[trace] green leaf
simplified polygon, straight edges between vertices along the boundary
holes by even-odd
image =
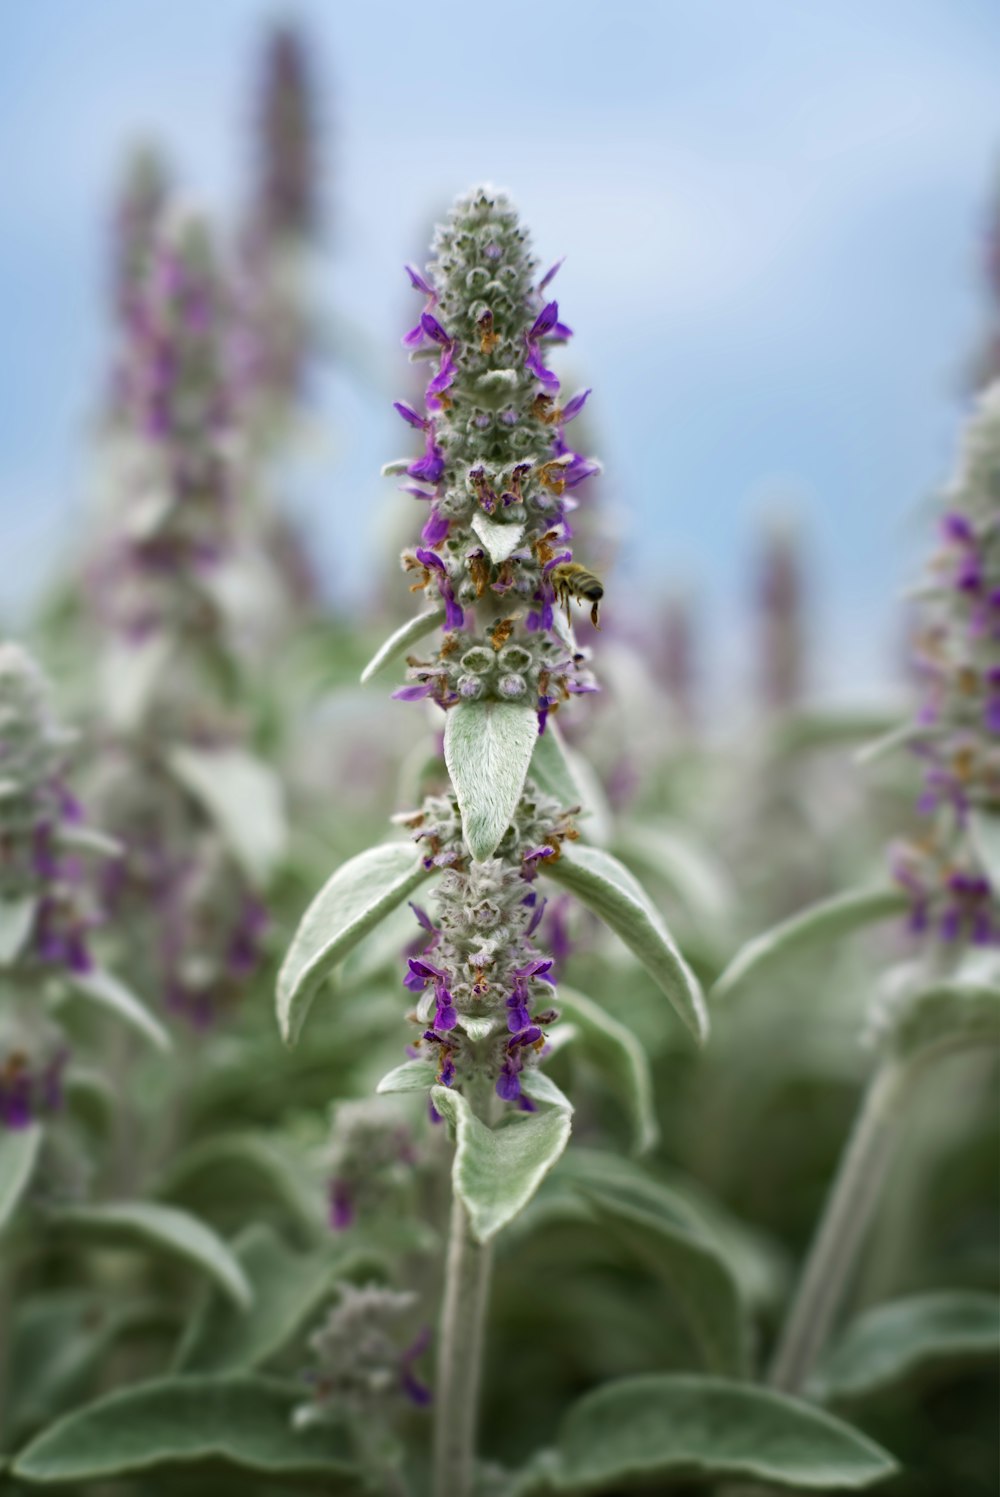
[[[126,852],[126,847],[121,841],[87,825],[64,823],[59,827],[56,835],[60,845],[78,851],[92,853],[98,856],[115,859],[123,857]]]
[[[975,808],[970,815],[970,824],[973,842],[983,867],[994,889],[1000,889],[1000,813]]]
[[[435,629],[444,621],[446,611],[443,603],[423,612],[405,623],[386,640],[362,671],[360,679],[363,684],[367,684],[386,668],[405,655],[409,648]]]
[[[252,1300],[252,1291],[241,1266],[231,1249],[215,1232],[198,1219],[175,1207],[145,1202],[123,1202],[101,1205],[72,1207],[53,1210],[49,1218],[52,1226],[73,1237],[82,1246],[91,1244],[131,1247],[168,1256],[193,1266],[210,1278],[241,1308],[248,1308]]]
[[[647,1055],[635,1034],[586,996],[561,984],[558,991],[558,1001],[562,1016],[576,1026],[589,1059],[600,1072],[623,1105],[631,1123],[634,1152],[641,1154],[654,1147],[660,1135],[655,1112],[652,1077]]]
[[[582,1194],[607,1232],[654,1275],[661,1277],[674,1295],[709,1371],[740,1376],[747,1367],[746,1322],[735,1277],[712,1238],[701,1229],[696,1214],[668,1187],[642,1173],[635,1165],[623,1169],[627,1162],[597,1151],[575,1149],[560,1172],[560,1178]]]
[[[852,891],[816,903],[746,944],[736,955],[712,989],[711,998],[727,998],[751,983],[759,980],[788,956],[828,942],[868,925],[901,915],[909,908],[909,897],[901,890],[886,886]]]
[[[941,1052],[959,1049],[997,1046],[1000,1042],[1000,984],[995,973],[995,959],[991,953],[974,953],[954,976],[921,985],[892,1006],[888,1025],[881,1037],[884,1045],[905,1062],[922,1062]],[[983,976],[976,975],[981,961]]]
[[[155,1194],[173,1199],[181,1199],[211,1189],[216,1197],[230,1198],[242,1175],[256,1204],[271,1200],[283,1209],[289,1219],[312,1238],[324,1222],[313,1183],[302,1169],[298,1154],[289,1157],[274,1137],[248,1132],[215,1133],[199,1140],[173,1159]]]
[[[627,859],[662,880],[696,918],[708,928],[725,928],[732,919],[734,910],[734,890],[724,868],[692,836],[688,829],[672,822],[647,819],[640,823],[627,823],[621,830],[621,850]]]
[[[1000,1348],[1000,1299],[990,1294],[961,1291],[945,1291],[918,1295],[875,1306],[853,1321],[824,1358],[809,1391],[822,1399],[855,1399],[902,1383],[914,1374],[942,1368],[963,1367],[976,1360],[995,1362]]]
[[[793,754],[805,750],[824,749],[861,743],[891,731],[898,722],[901,710],[842,708],[832,709],[798,709],[778,719],[770,732],[772,752],[776,754]]]
[[[550,795],[564,808],[580,806],[583,814],[590,818],[587,833],[592,840],[603,841],[609,833],[610,813],[599,782],[584,760],[570,749],[563,738],[556,721],[550,717],[544,733],[537,735],[528,775],[542,791]]]
[[[382,1078],[376,1088],[376,1093],[382,1095],[400,1093],[427,1092],[436,1084],[437,1068],[432,1062],[411,1059],[397,1066]]]
[[[548,1453],[540,1481],[517,1490],[583,1494],[618,1493],[629,1482],[673,1483],[695,1480],[749,1480],[798,1491],[860,1490],[892,1475],[897,1467],[889,1455],[860,1432],[812,1406],[760,1388],[712,1377],[654,1374],[615,1380],[580,1398],[563,1419],[555,1449]]]
[[[571,1115],[574,1110],[573,1105],[548,1074],[536,1068],[529,1068],[520,1075],[522,1093],[532,1100],[547,1106],[559,1108]]]
[[[564,843],[559,859],[541,865],[545,875],[569,890],[588,906],[625,942],[674,1007],[675,1011],[698,1041],[703,1042],[708,1034],[708,1018],[700,985],[676,947],[653,903],[628,869],[610,854],[601,849]]]
[[[254,1294],[251,1309],[239,1312],[221,1294],[213,1292],[190,1323],[175,1358],[174,1370],[186,1372],[244,1372],[254,1370],[276,1353],[315,1315],[329,1294],[336,1275],[335,1260],[327,1249],[309,1256],[290,1250],[269,1226],[257,1224],[247,1229],[235,1243],[235,1253]]]
[[[163,1053],[173,1049],[169,1033],[132,992],[110,973],[96,968],[86,972],[69,974],[69,980],[72,988],[81,995],[103,1006],[133,1028]]]
[[[104,656],[101,668],[101,683],[109,725],[118,732],[127,734],[137,730],[145,717],[158,682],[166,670],[175,648],[175,642],[166,634],[153,633],[144,639],[110,646]]]
[[[16,1208],[29,1182],[35,1166],[44,1131],[39,1124],[33,1124],[23,1129],[0,1129],[0,1229],[7,1222]]]
[[[284,856],[287,840],[283,788],[273,769],[245,751],[237,748],[197,749],[187,745],[174,745],[165,756],[173,774],[209,815],[250,882],[259,887],[266,886]]]
[[[51,1291],[18,1301],[7,1349],[10,1364],[18,1373],[8,1392],[6,1435],[11,1444],[20,1431],[29,1431],[88,1397],[96,1369],[121,1338],[141,1330],[169,1330],[173,1324],[161,1304],[119,1296],[112,1299],[99,1293],[75,1290]]]
[[[257,1377],[205,1377],[160,1379],[118,1391],[72,1413],[50,1426],[18,1455],[14,1467],[19,1480],[40,1485],[71,1484],[76,1489],[87,1483],[157,1471],[203,1472],[205,1483],[199,1490],[209,1491],[212,1473],[273,1476],[325,1492],[330,1497],[347,1497],[364,1489],[351,1460],[351,1446],[345,1430],[325,1426],[296,1430],[292,1423],[293,1410],[302,1400],[302,1389]]]
[[[482,543],[493,564],[498,566],[508,559],[521,543],[525,528],[523,524],[511,523],[498,523],[490,519],[482,511],[477,511],[472,520],[472,528]]]
[[[32,895],[16,900],[0,900],[0,966],[10,966],[17,960],[31,931],[35,916],[36,900]]]
[[[279,971],[277,983],[277,1014],[285,1042],[294,1045],[318,988],[336,965],[385,917],[429,876],[412,843],[390,843],[366,850],[339,867],[306,910]]]
[[[538,734],[536,714],[530,706],[490,701],[460,702],[447,713],[444,744],[446,765],[457,795],[465,840],[475,862],[491,858],[510,824],[519,801]]]
[[[468,1212],[472,1234],[481,1244],[491,1239],[523,1209],[565,1148],[571,1132],[570,1114],[561,1106],[537,1112],[512,1114],[492,1130],[475,1116],[463,1094],[438,1085],[431,1094],[435,1108],[453,1126],[458,1140],[452,1174],[455,1189]]]

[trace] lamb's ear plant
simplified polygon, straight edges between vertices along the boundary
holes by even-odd
[[[423,439],[421,452],[387,466],[425,513],[419,545],[404,553],[403,566],[423,607],[374,657],[367,678],[406,658],[406,682],[393,694],[408,702],[428,700],[442,710],[449,789],[395,819],[409,836],[365,851],[336,872],[307,912],[284,961],[278,983],[278,1016],[285,1039],[294,1042],[323,979],[395,908],[433,884],[434,908],[413,907],[425,940],[404,974],[414,1032],[409,1055],[380,1085],[380,1092],[424,1091],[433,1120],[444,1120],[455,1143],[450,1238],[437,1349],[435,1404],[435,1490],[442,1497],[464,1497],[472,1490],[480,1377],[494,1239],[526,1206],[570,1139],[572,1105],[542,1069],[559,1013],[550,957],[539,945],[548,890],[571,891],[628,944],[699,1042],[707,1035],[707,1017],[699,987],[648,897],[622,863],[585,842],[587,818],[554,716],[573,698],[596,690],[587,650],[577,643],[571,619],[572,599],[582,599],[596,626],[602,586],[572,552],[569,514],[597,465],[572,449],[568,427],[590,392],[563,397],[547,351],[570,336],[548,291],[556,267],[539,279],[524,228],[504,195],[482,188],[459,200],[436,240],[429,270],[407,269],[422,310],[404,345],[431,365],[423,411],[398,401],[399,416]]]
[[[948,490],[936,548],[921,595],[922,616],[917,659],[924,689],[916,719],[869,750],[867,758],[909,745],[923,772],[919,835],[892,844],[889,877],[879,883],[834,897],[805,910],[742,949],[715,986],[715,997],[726,1001],[767,976],[792,954],[810,952],[865,926],[907,917],[911,955],[887,973],[870,1011],[869,1036],[877,1062],[812,1246],[769,1374],[774,1387],[791,1392],[879,1382],[864,1366],[885,1356],[873,1327],[847,1330],[843,1348],[831,1352],[827,1369],[819,1365],[872,1222],[912,1091],[939,1057],[961,1049],[992,1047],[1000,1041],[1000,495],[1000,384],[984,392],[970,422],[957,476]],[[909,1302],[894,1328],[898,1348],[955,1334],[947,1313],[929,1303]]]

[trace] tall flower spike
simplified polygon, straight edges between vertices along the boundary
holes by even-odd
[[[267,234],[306,240],[314,235],[319,225],[315,108],[307,51],[303,38],[289,25],[279,26],[270,37],[265,55],[259,126],[259,180],[255,219]]]
[[[791,527],[772,523],[765,532],[759,565],[760,655],[760,688],[765,709],[773,712],[793,708],[802,697],[804,672],[803,597],[800,548],[797,535]]]
[[[575,594],[570,513],[577,503],[573,492],[599,469],[570,446],[566,432],[590,391],[582,391],[559,405],[559,379],[546,363],[548,347],[571,336],[539,280],[525,231],[505,195],[484,187],[459,200],[436,239],[427,274],[407,266],[411,284],[425,300],[420,319],[404,340],[415,358],[432,362],[423,413],[397,402],[402,419],[423,433],[423,452],[388,467],[420,482],[408,490],[431,504],[420,538],[425,544],[403,554],[403,568],[415,575],[413,590],[426,590],[445,602],[444,641],[433,661],[413,663],[401,699],[429,696],[445,708],[469,698],[534,702],[542,730],[548,715],[573,694],[596,690],[586,652],[577,646],[568,620],[569,598]],[[567,607],[566,622],[556,606],[558,597]]]
[[[226,765],[211,767],[211,753],[240,745],[246,730],[229,697],[240,677],[241,645],[219,581],[222,566],[235,558],[238,539],[237,484],[241,430],[225,355],[230,312],[228,290],[217,264],[207,227],[199,218],[185,217],[159,230],[138,292],[142,315],[126,329],[126,427],[120,502],[95,570],[94,606],[109,643],[107,680],[124,676],[141,682],[127,709],[111,713],[121,737],[100,764],[100,788],[109,821],[129,852],[109,874],[105,897],[136,932],[144,990],[160,993],[165,1006],[201,1027],[237,1000],[260,961],[265,915],[260,900],[208,814],[177,768],[177,753],[200,756],[200,772],[224,774]]]
[[[912,928],[950,944],[1000,944],[1000,892],[991,881],[974,828],[977,813],[1000,813],[1000,490],[1000,380],[983,392],[970,425],[957,475],[946,495],[947,507],[940,521],[938,548],[931,561],[929,595],[923,627],[918,637],[918,664],[925,686],[915,729],[914,747],[922,762],[924,786],[918,809],[927,820],[927,830],[917,841],[896,843],[890,853],[895,877],[912,898]]]
[[[211,598],[211,575],[231,545],[233,528],[234,418],[232,395],[225,367],[226,304],[207,228],[199,218],[186,218],[157,234],[140,287],[136,287],[137,317],[126,327],[122,383],[122,418],[130,440],[122,512],[112,517],[118,527],[94,583],[95,604],[108,626],[136,641],[158,632],[189,635],[206,642],[221,626]]]

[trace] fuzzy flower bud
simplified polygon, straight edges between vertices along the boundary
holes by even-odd
[[[375,1215],[393,1205],[412,1180],[416,1157],[409,1128],[379,1099],[341,1103],[336,1107],[327,1157],[329,1222],[333,1231],[343,1231],[353,1226],[357,1220]]]
[[[308,1375],[312,1388],[312,1400],[296,1410],[295,1421],[299,1428],[342,1418],[345,1410],[364,1420],[389,1419],[398,1407],[405,1407],[404,1399],[422,1406],[430,1402],[429,1390],[418,1380],[413,1366],[430,1344],[426,1331],[401,1347],[398,1325],[411,1318],[418,1297],[372,1284],[360,1287],[345,1283],[323,1326],[308,1340],[316,1362]]]
[[[1000,943],[1000,892],[993,886],[981,860],[973,828],[974,813],[1000,811],[1000,487],[1000,382],[983,393],[969,428],[957,475],[946,495],[947,508],[940,522],[938,548],[932,559],[924,623],[917,642],[918,664],[925,687],[913,743],[924,767],[924,788],[917,809],[928,818],[927,831],[917,842],[896,844],[890,853],[895,877],[912,898],[912,926],[919,931],[933,931],[942,941],[992,945]]]
[[[553,272],[539,282],[526,233],[505,196],[484,187],[459,200],[435,241],[433,262],[426,274],[407,266],[411,284],[425,299],[419,320],[403,339],[413,358],[432,361],[423,412],[397,401],[398,414],[423,435],[422,451],[401,465],[412,482],[405,487],[429,505],[420,545],[403,554],[403,568],[414,577],[411,587],[443,602],[445,639],[433,660],[411,662],[410,684],[396,694],[403,699],[430,696],[445,708],[470,697],[533,702],[543,730],[547,715],[571,695],[597,689],[587,666],[588,653],[577,647],[568,618],[571,598],[588,603],[596,625],[601,582],[572,560],[570,513],[576,505],[575,491],[599,468],[570,447],[566,430],[591,392],[582,391],[560,404],[558,376],[546,366],[547,349],[571,336],[546,288]],[[508,645],[519,651],[516,667],[499,658]],[[485,663],[474,672],[464,663],[472,652]],[[557,604],[566,605],[566,622],[558,615]]]

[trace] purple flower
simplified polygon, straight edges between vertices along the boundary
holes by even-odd
[[[353,1195],[346,1181],[335,1178],[330,1184],[328,1220],[332,1231],[340,1232],[348,1229],[354,1224],[356,1213]]]
[[[588,388],[574,395],[567,403],[561,412],[561,421],[563,425],[568,424],[581,412],[592,390]]]
[[[407,468],[407,474],[411,477],[436,485],[445,472],[444,453],[436,443],[433,421],[427,421],[426,426],[425,449],[423,457],[417,460]]]
[[[418,683],[412,683],[397,689],[391,693],[392,699],[404,701],[413,701],[423,699],[432,695],[435,688],[435,682],[431,680]]]
[[[420,430],[426,431],[429,424],[428,420],[420,415],[407,403],[400,401],[395,401],[392,406],[402,418],[411,426]]]
[[[536,342],[552,331],[558,320],[558,302],[554,300],[546,304],[538,315],[527,334],[528,342]]]
[[[421,958],[410,958],[408,962],[409,976],[418,981],[421,988],[426,987],[429,982],[434,984],[436,1009],[433,1030],[440,1032],[448,1032],[457,1025],[457,1015],[452,995],[448,988],[448,973]],[[414,984],[405,978],[404,985],[413,988]]]
[[[444,349],[450,350],[452,346],[452,339],[439,321],[430,312],[426,311],[421,316],[420,323],[424,334]]]
[[[520,1067],[509,1053],[504,1059],[499,1077],[495,1086],[496,1094],[504,1101],[513,1102],[518,1100],[521,1095],[521,1088],[519,1074]]]
[[[411,1402],[420,1407],[424,1407],[432,1403],[432,1396],[428,1387],[417,1378],[413,1371],[413,1363],[423,1356],[430,1346],[431,1336],[429,1328],[424,1327],[410,1346],[403,1352],[400,1363],[401,1373],[401,1387]]]
[[[526,337],[526,352],[525,363],[527,367],[547,390],[554,391],[558,390],[560,383],[558,376],[546,367],[536,344]]]
[[[442,404],[438,398],[442,394],[453,384],[456,374],[454,358],[453,345],[449,344],[444,350],[437,373],[428,384],[426,392],[428,403],[439,409]]]
[[[421,273],[408,262],[404,267],[413,288],[420,291],[436,302],[436,292]]]
[[[562,257],[551,265],[539,283],[538,288],[539,292],[543,292],[554,278],[565,261],[565,257]]]
[[[430,514],[421,531],[421,538],[431,547],[441,544],[447,537],[450,527],[450,521],[441,515],[436,507],[432,507]]]

